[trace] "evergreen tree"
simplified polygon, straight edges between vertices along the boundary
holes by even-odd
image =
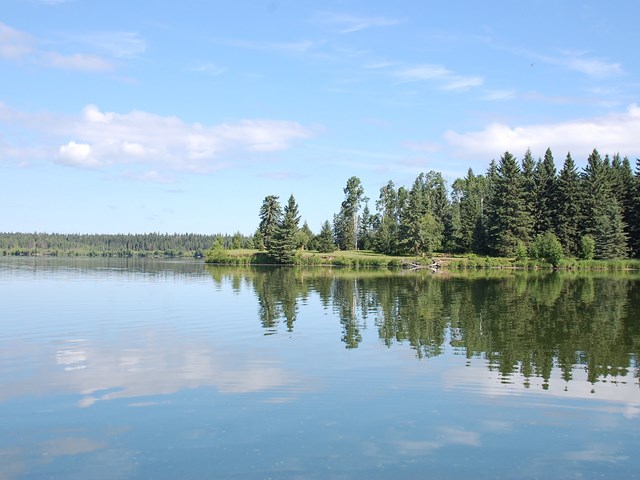
[[[393,181],[390,181],[380,189],[379,199],[376,201],[376,205],[378,224],[373,235],[372,241],[374,250],[380,253],[393,254],[398,252],[399,209],[399,194],[396,190]]]
[[[260,223],[258,227],[263,244],[261,248],[269,250],[271,247],[271,242],[281,220],[282,210],[279,201],[279,197],[274,195],[267,195],[263,201],[260,211]]]
[[[440,197],[438,185],[443,183],[438,181],[433,171],[426,175],[422,173],[417,177],[408,195],[406,204],[400,215],[400,244],[405,252],[416,254],[430,254],[433,250],[441,247],[443,239],[444,225],[440,217],[446,215],[444,211],[447,207],[448,199]],[[437,200],[442,203],[437,207],[442,211],[437,218],[434,209]]]
[[[494,253],[503,256],[509,256],[514,254],[519,241],[528,242],[529,238],[531,219],[525,205],[522,185],[523,181],[520,168],[515,158],[508,151],[501,158],[497,170],[497,175],[492,190],[491,204],[488,210],[488,219],[489,246]]]
[[[293,195],[291,195],[286,206],[285,206],[281,222],[277,226],[274,236],[270,242],[270,246],[268,250],[269,255],[278,263],[285,264],[292,263],[295,255],[296,247],[296,235],[299,229],[298,225],[300,218],[298,212],[298,208]]]
[[[640,257],[640,158],[637,158],[635,172],[633,179],[631,207],[632,214],[631,215],[631,221],[629,225],[629,242],[632,254],[635,257]]]
[[[306,221],[305,220],[302,227],[298,231],[296,235],[296,248],[304,250],[309,248],[311,242],[314,236],[313,232],[311,230]]]
[[[448,195],[446,183],[440,172],[430,171],[426,176],[425,180],[427,185],[431,208],[435,220],[439,226],[435,226],[435,231],[442,229],[442,239],[438,242],[439,246],[433,248],[440,248],[451,243],[453,235],[452,216],[451,203]]]
[[[371,213],[369,209],[368,204],[365,204],[360,220],[358,227],[358,248],[367,250],[372,248],[372,239],[374,224],[374,217]]]
[[[628,234],[628,245],[629,252],[633,255],[634,248],[632,246],[632,230],[634,223],[634,178],[632,169],[628,158],[621,159],[619,154],[615,154],[613,158],[611,171],[612,175],[612,191],[622,211],[622,220],[625,226],[625,230]]]
[[[556,213],[556,190],[557,188],[555,164],[551,150],[547,148],[543,161],[536,164],[535,173],[535,205],[533,219],[533,234],[536,235],[545,233],[553,230]]]
[[[345,199],[342,203],[340,212],[334,222],[334,229],[336,238],[336,242],[341,249],[346,250],[357,249],[358,217],[361,204],[365,201],[364,190],[358,177],[353,176],[347,182],[347,184],[343,191],[345,195]]]
[[[463,252],[472,252],[480,253],[484,251],[483,248],[478,248],[477,240],[479,224],[482,225],[484,208],[488,194],[487,178],[481,175],[476,176],[470,167],[465,178],[458,179],[453,183],[452,188],[453,205],[456,206],[459,213],[459,225],[455,240],[456,248]]]
[[[491,237],[492,233],[489,230],[489,216],[492,209],[493,201],[495,194],[498,177],[498,166],[493,158],[487,170],[485,185],[485,189],[486,195],[482,198],[481,205],[481,214],[477,217],[473,237],[473,252],[480,254],[487,254],[491,252],[491,247],[493,240]]]
[[[580,227],[581,219],[581,182],[579,174],[570,153],[568,152],[557,181],[556,198],[556,213],[554,223],[554,229],[557,233],[557,236],[562,245],[566,255],[577,256],[579,252],[581,233]]]
[[[595,259],[604,259],[625,258],[627,254],[627,239],[621,209],[615,196],[612,191],[613,175],[608,157],[603,161],[595,148],[587,160],[583,176],[584,181],[583,185],[585,229],[585,233],[593,237],[596,245]]]
[[[334,241],[332,229],[329,221],[325,221],[322,225],[320,232],[315,240],[315,247],[319,252],[324,253],[329,253],[335,251],[336,247]]]
[[[537,168],[541,161],[536,162],[533,157],[530,149],[527,149],[522,161],[523,195],[525,207],[528,213],[528,216],[531,221],[529,228],[532,233],[534,229],[535,220],[538,214],[538,196],[539,194]]]

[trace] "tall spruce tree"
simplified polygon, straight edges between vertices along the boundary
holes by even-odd
[[[613,178],[611,163],[607,156],[603,161],[598,152],[595,148],[588,158],[583,175],[583,184],[585,232],[594,238],[596,245],[595,259],[608,259],[625,258],[627,254],[627,239],[621,209],[617,199],[612,190]]]
[[[491,204],[488,210],[488,219],[489,247],[495,254],[503,256],[510,256],[514,254],[519,242],[528,242],[530,233],[531,217],[525,205],[524,195],[522,186],[523,182],[521,170],[514,156],[507,151],[501,158],[497,169],[497,173],[492,190]]]
[[[260,239],[262,240],[262,244],[257,248],[270,250],[271,246],[271,243],[281,219],[282,213],[282,209],[279,202],[279,197],[274,195],[266,196],[260,209],[260,221],[258,229]]]
[[[533,231],[534,218],[536,217],[538,204],[537,202],[538,192],[536,169],[536,162],[534,159],[530,149],[527,149],[523,158],[522,161],[523,194],[525,206],[531,220],[530,230]]]
[[[318,251],[322,253],[328,253],[332,252],[336,250],[336,246],[334,242],[333,233],[332,228],[328,220],[322,224],[320,232],[315,239],[315,246]]]
[[[457,235],[456,244],[458,249],[464,252],[471,252],[482,253],[482,248],[478,248],[476,242],[478,225],[483,223],[483,212],[488,194],[487,179],[483,175],[476,176],[470,167],[465,178],[456,180],[452,186],[454,201],[458,206],[460,221],[459,231]]]
[[[617,200],[622,212],[622,219],[625,226],[625,230],[628,235],[628,249],[630,253],[634,250],[631,247],[631,231],[634,220],[634,209],[633,204],[634,200],[634,180],[633,173],[628,157],[621,159],[620,154],[614,154],[611,167],[612,179],[612,191]]]
[[[573,256],[577,256],[579,252],[581,232],[580,227],[582,217],[581,194],[581,183],[580,176],[570,153],[567,153],[564,163],[557,180],[556,197],[556,206],[554,224],[554,229],[566,255]]]
[[[374,225],[374,217],[371,213],[369,209],[368,202],[364,207],[361,215],[358,227],[358,248],[367,250],[372,247],[372,240]]]
[[[434,218],[439,225],[435,229],[442,229],[442,236],[439,248],[443,247],[451,243],[453,233],[451,203],[448,194],[446,182],[440,172],[430,171],[426,176],[426,182],[430,199],[431,208]]]
[[[554,219],[556,215],[556,192],[557,184],[555,162],[551,150],[548,148],[545,153],[544,159],[536,164],[535,173],[534,171],[536,188],[534,216],[533,217],[533,235],[539,235],[554,230]]]
[[[406,206],[401,212],[400,225],[400,243],[404,252],[415,254],[428,254],[442,245],[444,226],[434,214],[431,188],[429,176],[421,173],[416,179],[408,194]]]
[[[372,239],[374,250],[380,253],[391,254],[398,253],[399,208],[399,195],[392,180],[380,189],[379,199],[376,202],[378,224]]]
[[[631,252],[634,257],[640,257],[640,158],[637,158],[635,171],[633,179],[632,196],[631,207],[632,213],[631,218],[631,222],[629,226],[629,243],[631,248]]]
[[[345,198],[341,205],[341,209],[334,222],[334,228],[336,240],[339,247],[343,250],[350,250],[358,248],[357,240],[358,230],[359,211],[362,204],[365,200],[364,191],[360,179],[354,176],[347,181],[347,185],[344,189]]]
[[[296,235],[298,231],[300,218],[297,204],[293,195],[290,195],[288,202],[285,206],[282,218],[277,227],[269,248],[268,253],[277,263],[284,264],[292,263],[294,258],[297,246],[297,242]]]

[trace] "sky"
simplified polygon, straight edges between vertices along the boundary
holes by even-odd
[[[339,210],[348,178],[359,177],[373,212],[381,187],[390,181],[409,187],[420,172],[441,171],[449,186],[471,168],[481,174],[507,150],[520,160],[528,148],[537,159],[550,147],[559,170],[568,152],[581,169],[594,147],[602,154],[627,156],[633,164],[640,155],[640,35],[637,24],[640,13],[638,0],[597,1],[553,0],[508,1],[348,0],[250,0],[230,1],[180,0],[0,0],[0,231],[64,233],[254,233],[259,222],[259,210],[265,195],[278,195],[283,205],[294,194],[302,220],[315,232]]]

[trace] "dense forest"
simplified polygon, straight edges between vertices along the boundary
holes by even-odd
[[[429,255],[435,251],[521,258],[541,258],[553,263],[562,256],[587,259],[620,259],[640,256],[640,158],[633,173],[629,160],[618,155],[602,157],[596,149],[590,154],[582,171],[578,170],[570,153],[566,155],[561,171],[557,172],[552,152],[548,148],[543,158],[535,159],[528,149],[520,162],[508,151],[497,162],[492,160],[485,174],[476,174],[470,169],[465,177],[456,179],[449,190],[441,174],[433,171],[419,174],[410,187],[397,187],[391,180],[380,189],[374,213],[369,209],[368,200],[358,177],[350,177],[344,190],[345,198],[331,225],[327,219],[318,235],[312,235],[306,224],[298,228],[299,214],[292,195],[282,210],[275,195],[267,195],[260,210],[260,223],[254,238],[256,246],[267,250],[275,260],[284,263],[291,257],[290,248],[309,248],[321,251],[364,249],[395,255]]]

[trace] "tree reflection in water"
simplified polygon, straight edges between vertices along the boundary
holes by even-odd
[[[564,381],[570,381],[577,366],[585,369],[588,381],[593,383],[604,377],[626,377],[631,373],[637,380],[640,348],[640,280],[637,275],[625,274],[518,273],[480,272],[435,275],[424,272],[362,271],[326,269],[207,267],[216,282],[230,279],[236,286],[244,282],[252,286],[258,301],[258,314],[266,335],[276,334],[281,323],[291,333],[299,316],[300,305],[316,294],[323,308],[329,309],[338,317],[342,327],[342,340],[347,348],[357,348],[363,340],[362,331],[373,319],[380,338],[388,348],[396,344],[409,344],[419,359],[441,355],[445,348],[453,348],[457,353],[486,359],[490,369],[496,371],[505,379],[517,373],[521,374],[527,383],[533,376],[543,379],[543,388],[548,388],[553,368],[558,368]]]

